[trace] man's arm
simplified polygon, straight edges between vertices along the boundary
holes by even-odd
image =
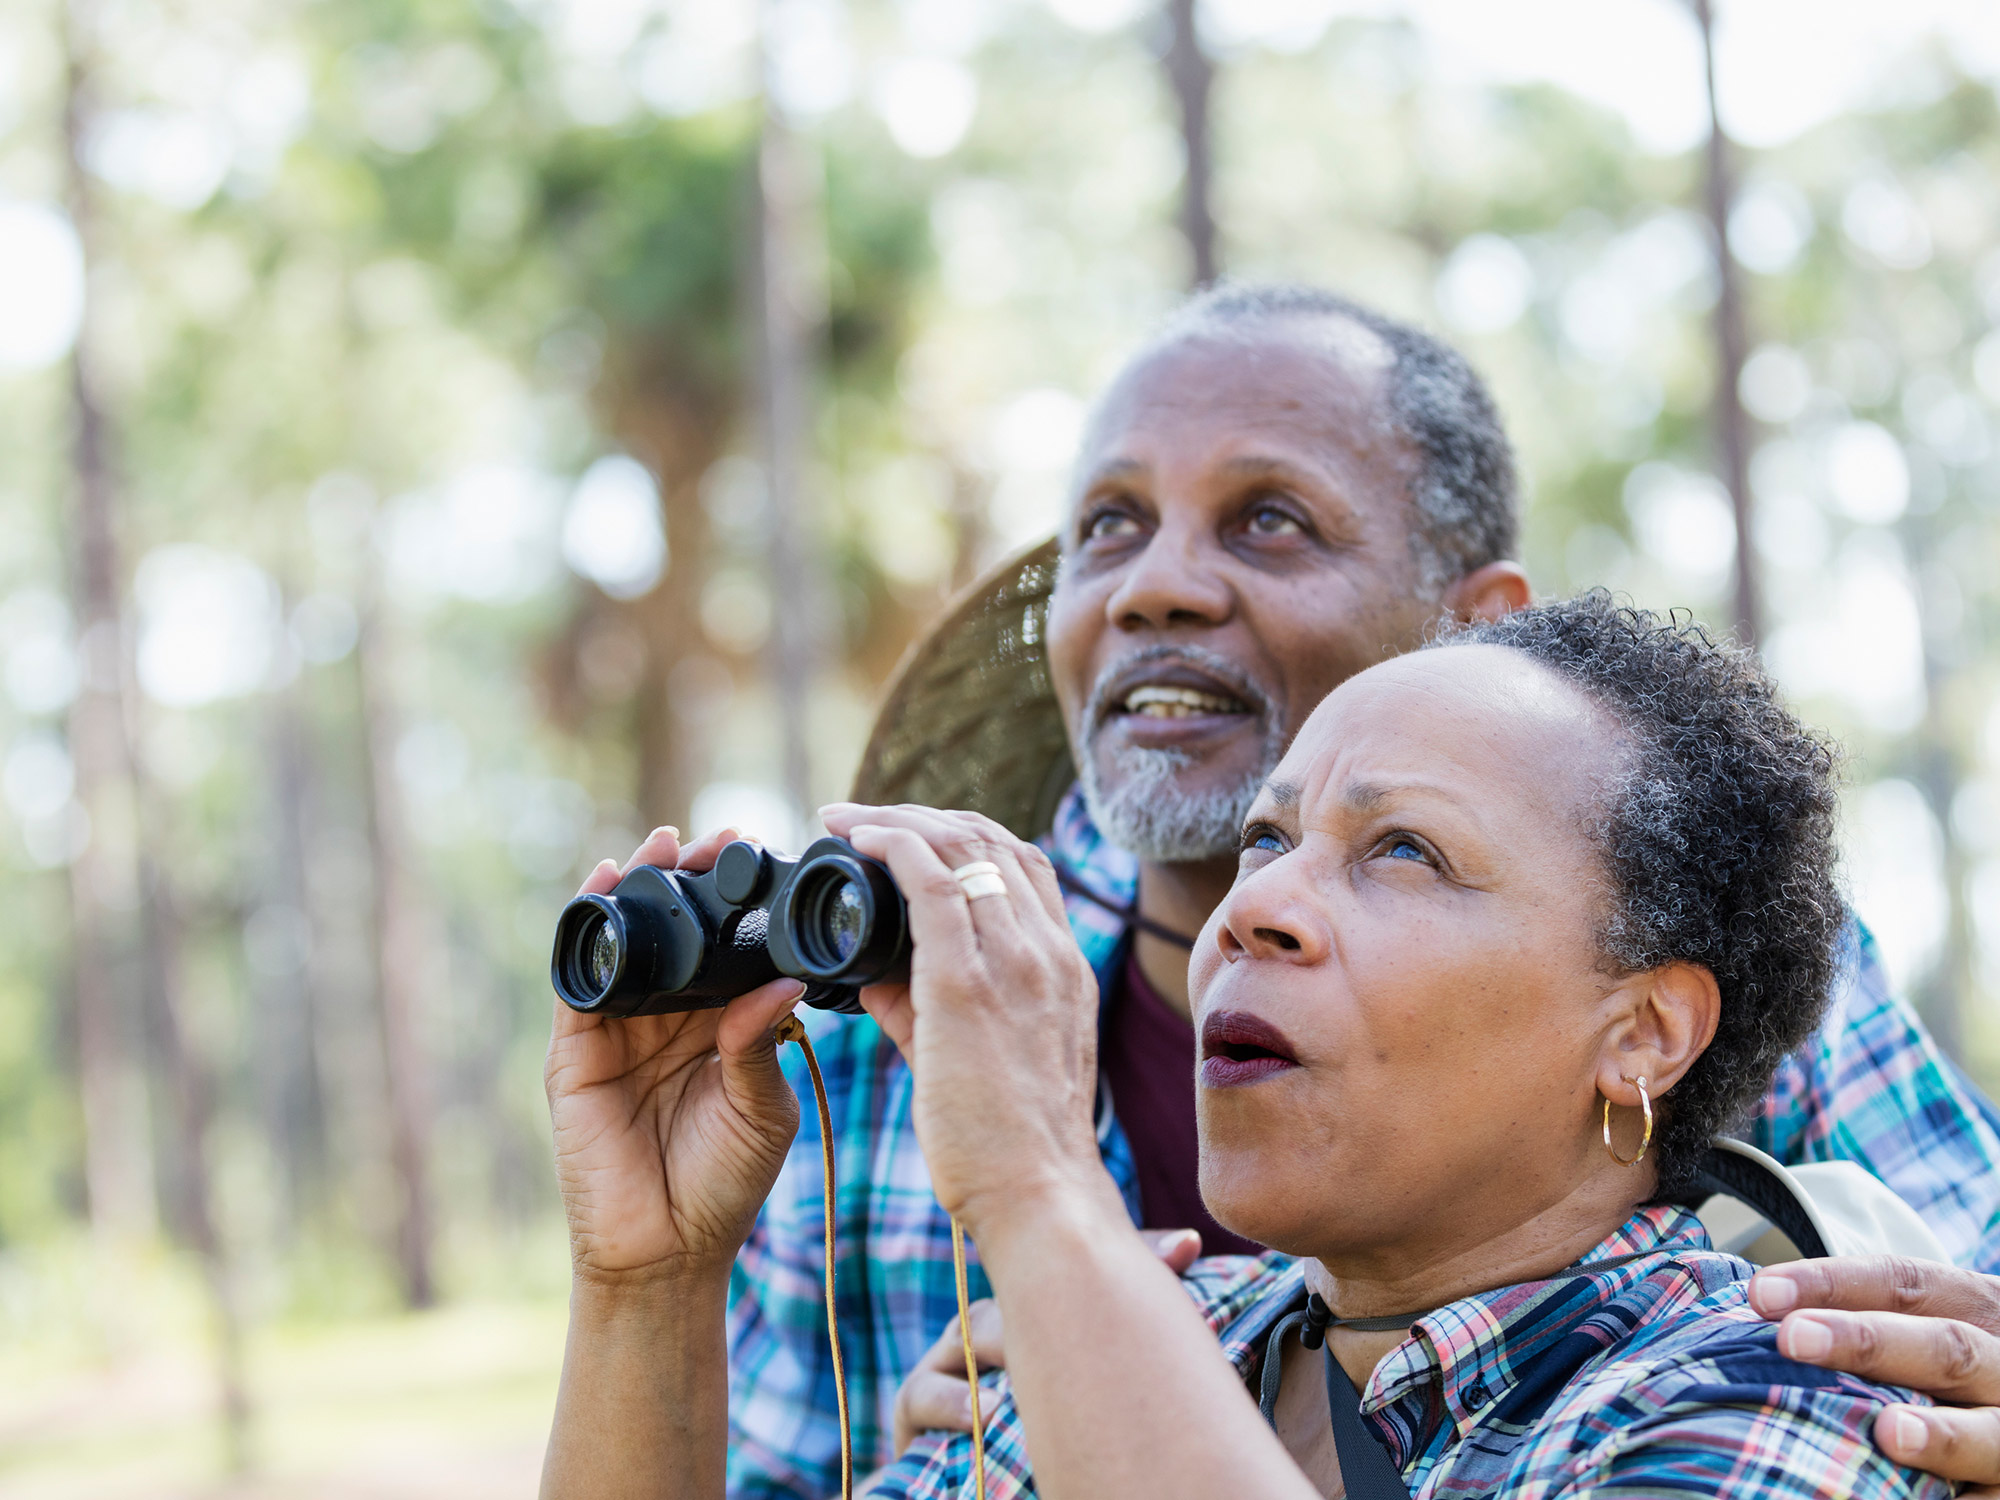
[[[1996,1134],[1990,1107],[1941,1053],[1913,1009],[1891,988],[1872,939],[1857,920],[1850,923],[1846,958],[1825,1021],[1804,1047],[1785,1060],[1752,1125],[1751,1141],[1789,1165],[1828,1160],[1854,1161],[1884,1183],[1922,1216],[1958,1264],[2000,1272],[2000,1134]]]

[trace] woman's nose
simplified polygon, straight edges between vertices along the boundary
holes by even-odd
[[[1164,630],[1176,627],[1222,625],[1233,614],[1234,594],[1220,570],[1217,544],[1190,526],[1176,525],[1170,520],[1158,528],[1126,568],[1106,605],[1110,623],[1123,630]]]
[[[1330,917],[1318,892],[1295,870],[1285,870],[1283,866],[1298,859],[1296,853],[1274,861],[1233,887],[1223,904],[1221,921],[1217,927],[1217,942],[1226,961],[1250,958],[1311,966],[1324,960],[1333,945]]]

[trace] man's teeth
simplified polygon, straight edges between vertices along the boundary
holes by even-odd
[[[1163,686],[1145,686],[1134,689],[1125,697],[1124,706],[1127,712],[1165,718],[1180,718],[1199,713],[1242,713],[1244,708],[1238,700],[1187,688]]]

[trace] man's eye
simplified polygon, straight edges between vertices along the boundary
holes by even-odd
[[[1261,505],[1254,509],[1248,518],[1249,530],[1260,536],[1279,536],[1299,534],[1304,530],[1297,518],[1281,507],[1273,505]]]
[[[1092,515],[1086,523],[1083,534],[1085,540],[1097,540],[1129,535],[1138,529],[1136,519],[1122,511],[1106,510]]]
[[[1380,846],[1382,853],[1386,858],[1429,862],[1430,854],[1426,847],[1412,837],[1405,835],[1393,835]]]
[[[1248,852],[1254,849],[1275,854],[1283,854],[1288,852],[1283,839],[1277,832],[1268,828],[1252,828],[1245,831],[1240,845],[1242,852]]]

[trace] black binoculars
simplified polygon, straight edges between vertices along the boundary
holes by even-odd
[[[736,996],[783,975],[805,981],[804,1004],[855,1014],[861,986],[906,975],[910,951],[906,906],[886,867],[839,838],[820,839],[794,860],[743,840],[725,846],[711,871],[699,874],[641,866],[630,870],[609,894],[579,896],[564,909],[558,923],[550,973],[556,992],[576,1011],[620,1017],[681,1012],[722,1006]]]

